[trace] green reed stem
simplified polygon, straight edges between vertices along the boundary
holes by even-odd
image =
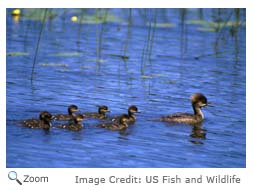
[[[31,85],[33,82],[34,76],[34,72],[37,59],[38,52],[39,50],[40,42],[42,34],[42,33],[44,29],[46,18],[47,13],[48,9],[46,8],[45,10],[42,24],[39,35],[36,48],[35,52],[35,56],[34,57],[32,69],[31,76]]]

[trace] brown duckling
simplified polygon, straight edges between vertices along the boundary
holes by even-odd
[[[115,122],[103,123],[98,125],[98,127],[102,128],[106,128],[107,129],[116,131],[117,130],[126,130],[124,129],[128,128],[128,124],[127,123],[128,119],[128,115],[126,114],[124,114],[120,117],[119,122],[113,121]]]
[[[74,118],[75,116],[75,112],[79,111],[77,106],[75,105],[70,105],[68,108],[68,114],[58,114],[53,116],[53,120],[69,120]]]
[[[74,131],[80,131],[83,127],[82,121],[84,120],[84,116],[81,114],[75,116],[73,116],[75,117],[68,122],[70,123],[59,125],[60,126],[56,126],[56,128],[60,128],[67,129]]]
[[[39,118],[40,119],[36,119],[34,118],[25,120],[22,122],[23,126],[30,128],[38,128],[47,129],[47,130],[52,126],[51,123],[52,116],[49,112],[45,111],[44,111],[40,113]]]
[[[136,121],[136,117],[135,117],[134,113],[140,113],[140,111],[138,111],[138,109],[135,105],[131,105],[128,109],[128,113],[127,117],[128,115],[127,122],[128,124],[132,124]],[[119,118],[120,119],[122,115],[121,116],[117,116],[111,120],[114,121],[119,122]]]
[[[83,113],[83,116],[86,118],[103,119],[106,119],[107,118],[106,113],[111,111],[109,109],[107,106],[103,105],[101,106],[98,107],[98,112],[91,112]]]

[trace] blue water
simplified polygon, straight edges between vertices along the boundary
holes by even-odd
[[[74,13],[78,15],[78,10],[69,8],[65,14],[61,9],[55,10],[59,15],[51,20],[47,20],[41,37],[32,84],[31,75],[35,52],[42,22],[23,17],[16,23],[10,14],[7,15],[7,119],[7,167],[37,168],[44,167],[75,167],[79,168],[102,167],[131,167],[136,168],[145,167],[163,167],[167,168],[190,167],[224,168],[246,167],[246,40],[244,23],[239,27],[236,34],[231,35],[231,27],[226,27],[217,32],[206,30],[202,30],[200,25],[187,23],[188,20],[198,20],[198,9],[189,9],[184,23],[178,9],[132,9],[132,27],[127,26],[129,10],[114,9],[109,11],[121,18],[122,22],[107,22],[106,24],[72,23],[69,19]],[[82,112],[97,111],[97,105],[107,105],[111,111],[110,116],[126,113],[128,106],[135,104],[141,112],[137,116],[137,121],[124,134],[95,127],[101,121],[93,120],[84,120],[85,129],[79,132],[74,132],[54,128],[48,132],[38,129],[30,129],[19,126],[18,122],[30,118],[37,118],[40,111],[47,110],[53,114],[66,112],[69,104],[76,104]],[[202,92],[214,106],[202,108],[206,118],[198,130],[183,124],[173,124],[149,121],[150,118],[157,118],[161,116],[180,111],[192,113],[192,109],[188,98],[195,92]],[[155,18],[153,12],[157,12],[156,23],[173,23],[172,27],[156,27],[152,44],[152,52],[150,57],[146,50],[150,45],[147,40],[152,33],[148,32],[149,25],[147,20]],[[235,20],[231,13],[235,10],[227,8],[226,13],[219,15],[225,19]],[[212,20],[212,13],[218,10],[204,9],[204,19]],[[118,56],[123,54],[127,43],[126,54],[130,58],[125,61]],[[240,19],[245,21],[245,9],[240,9]],[[98,44],[101,44],[100,57],[97,50]],[[89,14],[93,14],[94,10],[90,10]]]

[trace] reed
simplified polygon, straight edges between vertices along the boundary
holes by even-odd
[[[142,75],[145,75],[147,64],[151,62],[154,52],[158,52],[154,48],[160,33],[157,34],[157,31],[166,30],[171,22],[178,28],[179,33],[172,37],[171,34],[167,34],[168,41],[172,38],[178,39],[179,55],[183,59],[188,51],[188,39],[192,31],[188,31],[193,24],[199,25],[202,29],[196,28],[196,32],[214,32],[209,36],[214,36],[213,51],[217,56],[227,52],[221,49],[222,44],[232,36],[235,47],[235,56],[238,56],[239,46],[238,32],[241,26],[245,27],[245,21],[241,21],[245,18],[245,9],[199,9],[195,10],[183,9],[133,9],[129,8],[114,12],[114,10],[108,9],[75,9],[74,13],[78,16],[78,20],[76,29],[77,35],[76,41],[77,47],[77,51],[84,52],[90,55],[94,54],[94,60],[98,69],[103,59],[103,46],[106,40],[105,33],[109,23],[116,22],[121,28],[125,28],[125,30],[118,29],[117,32],[127,31],[124,36],[120,41],[120,53],[110,52],[109,55],[120,58],[125,62],[129,59],[130,55],[129,47],[134,43],[135,48],[139,50],[136,54],[131,55],[131,57],[137,56],[140,60],[140,71]],[[39,56],[40,46],[45,28],[45,22],[48,21],[48,31],[52,30],[54,26],[54,19],[61,19],[61,23],[62,31],[65,31],[69,22],[69,16],[72,11],[68,9],[57,10],[51,9],[33,9],[23,10],[25,14],[21,16],[26,19],[26,29],[24,30],[24,52],[27,52],[28,42],[31,32],[33,28],[39,28],[38,36],[32,62],[30,81],[34,81],[37,62]],[[138,26],[143,32],[138,41],[134,42],[133,28]],[[198,59],[207,56],[212,56],[212,53],[196,55],[192,58]],[[91,24],[95,29],[95,35],[96,41],[92,40],[89,36],[93,35]],[[89,49],[87,44],[94,45],[95,49]],[[177,18],[172,19],[169,15],[177,14]],[[196,19],[189,22],[189,15]],[[136,15],[138,15],[138,24],[135,23]],[[126,22],[119,17],[123,15]],[[135,47],[138,42],[140,49]],[[168,53],[167,57],[171,57]],[[81,62],[85,63],[85,59]],[[84,26],[85,23],[88,27]]]
[[[44,14],[41,27],[38,39],[37,44],[35,51],[35,53],[33,61],[31,76],[31,84],[33,84],[34,74],[35,67],[36,63],[39,50],[40,44],[41,39],[45,24],[47,13],[48,9],[45,9],[44,12]]]
[[[187,15],[187,9],[183,8],[184,9],[180,9],[179,13],[180,17],[180,52],[181,58],[184,58],[185,53],[187,53],[188,40],[187,37],[188,39],[187,30],[187,26],[185,22]]]
[[[127,51],[129,43],[129,38],[130,40],[131,36],[132,31],[131,33],[132,23],[132,9],[130,8],[131,9],[127,9],[129,10],[128,19],[127,34],[126,41],[125,39],[125,44],[124,46],[122,59],[125,61],[128,57],[126,53],[127,53]]]

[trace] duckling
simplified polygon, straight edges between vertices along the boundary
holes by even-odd
[[[51,126],[51,122],[52,116],[49,112],[45,111],[41,112],[40,111],[39,119],[35,119],[35,118],[24,120],[22,123],[24,127],[33,128],[40,128],[48,130]]]
[[[131,105],[128,109],[128,113],[127,117],[128,115],[127,122],[128,124],[132,124],[136,121],[136,117],[135,117],[134,113],[139,113],[141,112],[137,110],[139,109],[134,105]],[[119,122],[119,118],[120,119],[122,115],[121,116],[117,116],[111,120],[114,121]]]
[[[86,118],[90,118],[101,119],[105,119],[107,118],[106,113],[111,111],[109,109],[107,106],[103,105],[98,107],[98,112],[91,112],[83,113],[83,116]]]
[[[53,116],[53,120],[69,120],[74,118],[75,116],[75,112],[79,111],[77,106],[75,105],[70,105],[68,108],[68,114],[58,114]]]
[[[81,114],[75,116],[74,117],[74,118],[69,121],[69,123],[60,125],[58,126],[55,127],[58,128],[68,129],[72,131],[80,131],[83,127],[82,121],[84,120],[84,116]]]
[[[126,114],[124,114],[120,117],[119,122],[114,121],[114,122],[104,123],[97,125],[99,126],[97,127],[104,128],[115,131],[117,130],[121,131],[122,130],[126,130],[124,129],[128,128],[128,124],[127,123],[128,119],[128,115]]]

